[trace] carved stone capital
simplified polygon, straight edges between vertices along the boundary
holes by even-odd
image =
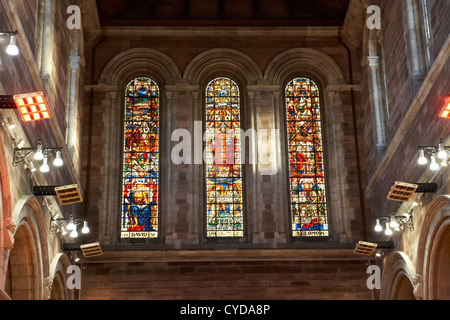
[[[416,299],[420,300],[423,299],[423,278],[421,275],[417,274],[416,274],[413,280],[413,284],[414,288],[413,293],[416,298]]]

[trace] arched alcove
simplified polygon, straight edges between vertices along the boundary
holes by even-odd
[[[329,190],[328,206],[329,218],[330,240],[340,242],[346,242],[352,235],[352,226],[350,221],[361,219],[358,211],[350,208],[348,199],[350,186],[346,180],[348,163],[355,162],[354,157],[350,160],[344,151],[346,147],[346,140],[355,138],[344,131],[344,119],[350,115],[344,113],[345,106],[342,97],[345,95],[349,96],[351,90],[338,63],[330,56],[316,49],[304,48],[293,48],[278,55],[269,63],[264,75],[265,82],[284,88],[293,79],[300,77],[309,78],[319,86],[322,115],[323,135],[325,164],[328,186],[332,186]],[[287,128],[284,122],[285,107],[284,93],[278,97],[278,111],[280,115],[278,127],[286,133]],[[286,134],[281,134],[281,155],[282,171],[287,172],[287,147]],[[351,134],[357,134],[356,130]],[[330,153],[334,156],[326,156]]]
[[[14,248],[7,254],[9,289],[13,299],[26,300],[39,300],[46,299],[47,290],[46,289],[47,284],[44,280],[48,278],[49,262],[46,225],[39,201],[34,196],[24,196],[17,202],[13,211],[12,217],[17,223],[17,228],[14,235],[15,243]],[[22,280],[24,276],[26,280]]]
[[[74,300],[74,294],[73,290],[69,290],[66,284],[67,282],[67,270],[71,264],[69,259],[66,254],[60,254],[56,255],[53,259],[50,270],[51,287],[50,300]]]
[[[450,271],[448,266],[449,262],[450,248],[448,244],[450,228],[450,195],[443,195],[437,197],[428,205],[422,226],[417,254],[417,266],[418,274],[422,275],[421,288],[421,292],[424,300],[449,299],[447,288],[450,287],[450,279],[448,275]]]
[[[393,252],[385,260],[382,278],[380,297],[381,300],[416,300],[413,283],[416,276],[416,272],[414,267],[408,256],[402,252]]]
[[[39,255],[35,248],[33,232],[27,222],[24,222],[19,225],[15,234],[15,247],[10,251],[7,276],[6,286],[5,290],[12,300],[37,300],[40,298],[39,259]]]

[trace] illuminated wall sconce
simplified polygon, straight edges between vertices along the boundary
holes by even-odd
[[[0,95],[0,109],[15,109],[19,110],[21,116],[24,122],[30,122],[48,119],[52,118],[50,112],[48,108],[48,104],[43,93],[44,92],[36,92],[32,93],[13,95]]]
[[[412,210],[408,213],[406,213],[401,216],[394,216],[396,215],[378,217],[376,220],[376,224],[374,229],[378,234],[384,230],[384,234],[387,236],[391,236],[394,232],[398,231],[402,231],[406,229],[412,231],[414,230],[413,217],[413,212]]]
[[[450,150],[450,146],[443,146],[443,140],[442,138],[438,146],[419,146],[419,153],[418,164],[422,166],[429,164],[429,169],[432,171],[437,171],[443,168],[448,167],[449,154]],[[429,155],[429,158],[426,156]]]
[[[45,99],[43,92],[34,92],[36,93],[22,94],[13,96],[14,101],[16,106],[19,111],[24,122],[29,122],[42,120],[52,118],[49,112],[48,105]]]
[[[450,119],[450,95],[446,98],[445,102],[445,106],[443,110],[440,115],[440,118]]]
[[[66,232],[70,232],[70,237],[74,239],[79,237],[78,229],[82,225],[81,232],[83,235],[89,234],[90,230],[88,226],[88,221],[84,219],[74,219],[72,213],[68,219],[63,218],[57,219],[51,218],[50,230],[52,233],[57,232],[61,234],[65,234]]]
[[[8,36],[10,37],[10,41],[9,44],[6,49],[6,52],[8,55],[15,56],[19,54],[19,50],[17,46],[16,40],[16,36],[18,33],[17,29],[16,31],[8,31],[4,32],[0,31],[0,36]]]
[[[50,171],[49,160],[49,156],[54,153],[55,157],[53,163],[54,167],[61,167],[64,163],[62,157],[61,148],[44,148],[41,141],[38,141],[37,148],[21,148],[17,145],[14,150],[14,154],[13,165],[17,166],[32,154],[34,153],[34,160],[39,161],[43,161],[42,165],[40,168],[40,172],[46,173]]]

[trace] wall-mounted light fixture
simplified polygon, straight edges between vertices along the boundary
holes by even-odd
[[[62,148],[44,148],[41,141],[38,141],[37,148],[20,148],[16,147],[14,150],[13,166],[17,166],[29,156],[34,153],[34,160],[39,161],[43,161],[41,168],[40,166],[40,171],[45,173],[50,171],[49,162],[49,156],[55,153],[55,157],[53,163],[54,166],[59,167],[64,164],[62,157]]]
[[[449,119],[450,119],[450,94],[445,100],[444,104],[444,108],[440,114],[440,118]]]
[[[33,92],[35,93],[30,93],[14,95],[0,95],[0,109],[16,109],[19,111],[22,118],[24,122],[30,122],[48,119],[52,118],[51,116],[45,96],[43,92]]]
[[[76,239],[79,235],[78,230],[80,226],[82,226],[81,231],[82,234],[89,234],[90,230],[88,226],[88,221],[84,219],[75,219],[72,214],[68,219],[63,218],[55,219],[53,218],[51,219],[50,230],[52,233],[57,232],[63,234],[66,232],[70,232],[70,237]]]
[[[412,231],[414,230],[413,217],[413,211],[411,211],[402,215],[383,216],[376,219],[376,224],[374,229],[378,234],[384,230],[385,236],[391,236],[394,232],[398,231],[402,231],[406,229]]]
[[[19,54],[19,50],[17,46],[16,40],[16,36],[18,33],[18,31],[16,30],[14,31],[0,31],[0,36],[5,36],[10,37],[9,45],[7,46],[6,51],[7,54],[13,56],[15,56]]]
[[[51,118],[47,103],[45,98],[43,92],[37,92],[33,93],[23,94],[13,96],[13,99],[17,108],[19,111],[24,121],[25,122],[29,122],[47,119]]]
[[[419,152],[418,164],[422,166],[429,164],[429,169],[433,171],[437,171],[448,166],[449,154],[450,150],[450,146],[444,146],[443,144],[444,140],[442,138],[438,146],[418,146]],[[428,159],[427,154],[429,157]]]

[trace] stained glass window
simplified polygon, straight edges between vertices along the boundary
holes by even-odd
[[[205,154],[206,168],[207,214],[207,238],[243,237],[243,207],[240,127],[240,93],[237,84],[233,81],[227,78],[220,77],[215,79],[208,84],[206,91],[206,150]]]
[[[145,77],[135,79],[128,84],[125,95],[124,131],[123,158],[123,184],[121,234],[121,238],[158,238],[158,232],[159,159],[159,88],[153,80]]]
[[[322,131],[320,105],[320,98],[318,86],[311,79],[298,78],[291,81],[286,88],[286,103],[289,157],[290,197],[291,213],[294,237],[322,237],[329,236],[326,197]]]

